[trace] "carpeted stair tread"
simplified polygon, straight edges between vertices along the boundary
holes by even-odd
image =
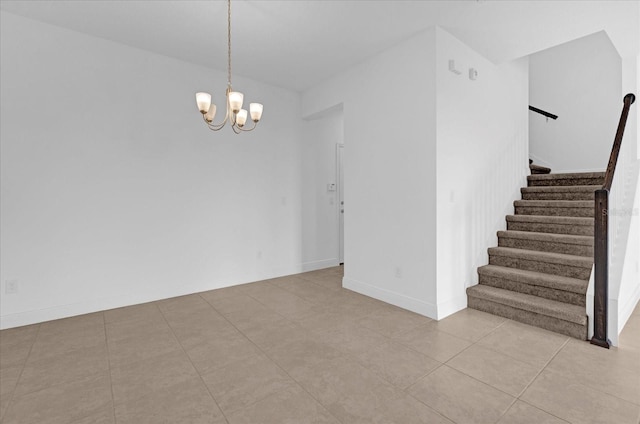
[[[594,208],[594,202],[587,200],[514,200],[514,206],[542,207],[557,208]]]
[[[571,234],[593,236],[594,226],[594,218],[590,217],[576,217],[562,216],[540,215],[529,215],[520,214],[516,215],[506,215],[507,227],[510,230],[527,231],[566,234]]]
[[[486,265],[478,268],[478,274],[480,275],[499,278],[519,283],[543,287],[575,293],[585,295],[587,290],[588,281],[574,278],[566,277],[531,271],[492,265]]]
[[[507,215],[505,219],[509,222],[545,223],[569,225],[592,226],[594,225],[594,218],[590,217],[575,217],[557,216],[535,215]]]
[[[594,242],[593,237],[587,236],[561,234],[547,233],[520,231],[506,230],[508,231],[497,231],[498,237],[512,238],[552,242],[585,246],[593,246]]]
[[[595,191],[601,187],[601,185],[581,185],[579,186],[534,186],[521,188],[521,192],[522,200],[593,200]]]
[[[513,258],[532,260],[532,261],[566,265],[576,267],[591,268],[593,263],[593,258],[580,256],[536,251],[504,247],[493,247],[488,249],[489,256],[501,256]]]
[[[592,217],[594,213],[594,202],[591,200],[516,200],[514,203],[515,213],[519,215],[538,215],[561,216]]]
[[[529,175],[527,178],[528,186],[570,186],[603,184],[605,172],[587,172],[585,173],[561,173],[539,174]]]
[[[537,192],[576,192],[593,192],[601,188],[601,185],[580,185],[576,186],[540,186],[522,187],[521,190],[522,193],[528,192],[532,193]]]
[[[593,247],[594,241],[592,236],[559,234],[542,232],[507,230],[507,231],[497,231],[498,241],[498,246],[503,247],[568,254],[572,255],[593,257]]]
[[[574,173],[552,173],[547,175],[533,176],[529,176],[533,179],[561,179],[584,178],[604,178],[606,172],[578,172]]]
[[[587,318],[584,307],[555,301],[526,294],[483,285],[477,285],[467,288],[467,294],[472,297],[484,299],[489,301],[538,314],[547,316],[572,323],[582,326],[587,326]]]
[[[541,232],[508,230],[506,231],[498,231],[498,246],[503,247],[511,247],[516,249],[535,250],[543,252],[563,253],[568,255],[585,256],[593,258],[593,237],[581,235],[558,234]]]

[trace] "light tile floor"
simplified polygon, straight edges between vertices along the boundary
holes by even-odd
[[[405,424],[422,423],[537,424],[640,423],[640,307],[636,309],[621,338],[621,347],[607,350],[549,332],[469,309],[437,322],[341,288],[342,269],[338,267],[35,325],[0,331],[0,422],[4,424],[57,423],[73,424],[88,423],[229,423],[278,424],[282,423]]]

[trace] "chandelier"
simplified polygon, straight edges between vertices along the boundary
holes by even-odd
[[[231,77],[231,0],[228,0],[228,18],[227,22],[228,26],[227,36],[228,42],[228,53],[227,57],[228,61],[228,80],[226,92],[226,113],[223,121],[217,124],[213,123],[216,112],[216,105],[211,103],[211,94],[204,92],[200,92],[196,93],[196,101],[198,109],[202,115],[205,122],[210,130],[217,131],[223,128],[228,121],[236,134],[243,132],[252,131],[256,126],[261,117],[263,109],[263,105],[259,103],[250,103],[249,112],[253,125],[251,128],[245,128],[248,113],[246,109],[242,109],[243,101],[243,93],[232,90]]]

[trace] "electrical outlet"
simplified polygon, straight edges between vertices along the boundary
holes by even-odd
[[[13,280],[6,280],[5,291],[6,294],[13,294],[18,293],[19,287],[19,280],[15,279]]]
[[[400,267],[396,266],[395,269],[395,277],[398,278],[402,278],[402,271]]]

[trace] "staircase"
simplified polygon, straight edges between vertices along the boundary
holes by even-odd
[[[602,186],[605,173],[572,173],[568,174],[533,174],[528,177],[528,187],[521,188],[522,200],[514,201],[515,215],[506,216],[507,230],[498,232],[498,247],[488,248],[489,264],[478,268],[479,284],[467,289],[469,307],[584,340],[587,340],[586,292],[593,262],[594,230],[594,191]]]

